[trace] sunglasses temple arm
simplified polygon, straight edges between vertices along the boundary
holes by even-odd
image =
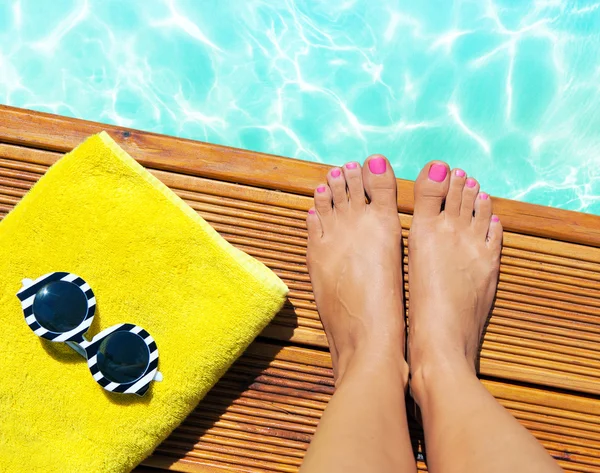
[[[71,341],[68,341],[65,343],[84,358],[87,359],[87,355],[85,351],[80,345],[76,343]]]

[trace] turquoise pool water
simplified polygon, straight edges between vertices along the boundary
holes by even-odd
[[[485,191],[504,197],[600,214],[600,1],[537,0],[91,0],[0,0],[0,102],[8,104],[314,161],[339,164],[378,152],[389,156],[399,177],[414,178],[423,163],[439,157],[479,178]]]

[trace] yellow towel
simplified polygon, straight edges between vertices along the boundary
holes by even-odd
[[[92,137],[57,162],[0,224],[0,472],[127,472],[139,463],[181,422],[282,306],[288,289],[267,267],[231,246],[175,194],[126,154],[105,132]],[[154,383],[144,397],[108,393],[94,381],[83,358],[66,346],[40,339],[27,326],[16,294],[23,278],[35,278],[53,271],[75,272],[91,285],[97,300],[97,313],[87,338],[112,325],[125,322],[140,325],[155,338],[159,351],[159,368],[165,380]]]

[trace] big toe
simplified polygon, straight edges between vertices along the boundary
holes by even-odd
[[[435,161],[427,164],[421,171],[415,183],[415,196],[414,213],[415,217],[422,216],[434,217],[440,214],[445,199],[448,193],[450,180],[449,177],[449,168],[447,164],[439,161]]]
[[[383,155],[371,155],[365,162],[363,169],[363,179],[365,191],[370,201],[371,205],[373,205],[397,212],[397,188],[396,179],[392,168],[388,160]]]

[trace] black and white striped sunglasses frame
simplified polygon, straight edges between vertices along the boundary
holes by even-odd
[[[133,324],[120,324],[114,325],[100,332],[88,342],[84,336],[92,324],[96,306],[96,299],[90,286],[81,278],[73,273],[63,272],[54,272],[43,275],[35,280],[23,279],[23,286],[17,294],[25,317],[25,321],[34,333],[40,337],[55,342],[64,342],[85,358],[93,377],[105,390],[118,393],[144,395],[153,380],[162,381],[162,375],[158,370],[158,350],[155,342],[151,335],[142,328]],[[67,332],[59,333],[51,331],[40,325],[33,310],[34,299],[39,290],[46,285],[55,281],[69,282],[75,285],[84,293],[87,300],[87,313],[79,326]],[[118,331],[124,331],[136,334],[143,340],[149,351],[149,363],[142,375],[135,381],[128,383],[116,383],[105,377],[99,369],[97,362],[97,352],[102,341],[109,335]]]

